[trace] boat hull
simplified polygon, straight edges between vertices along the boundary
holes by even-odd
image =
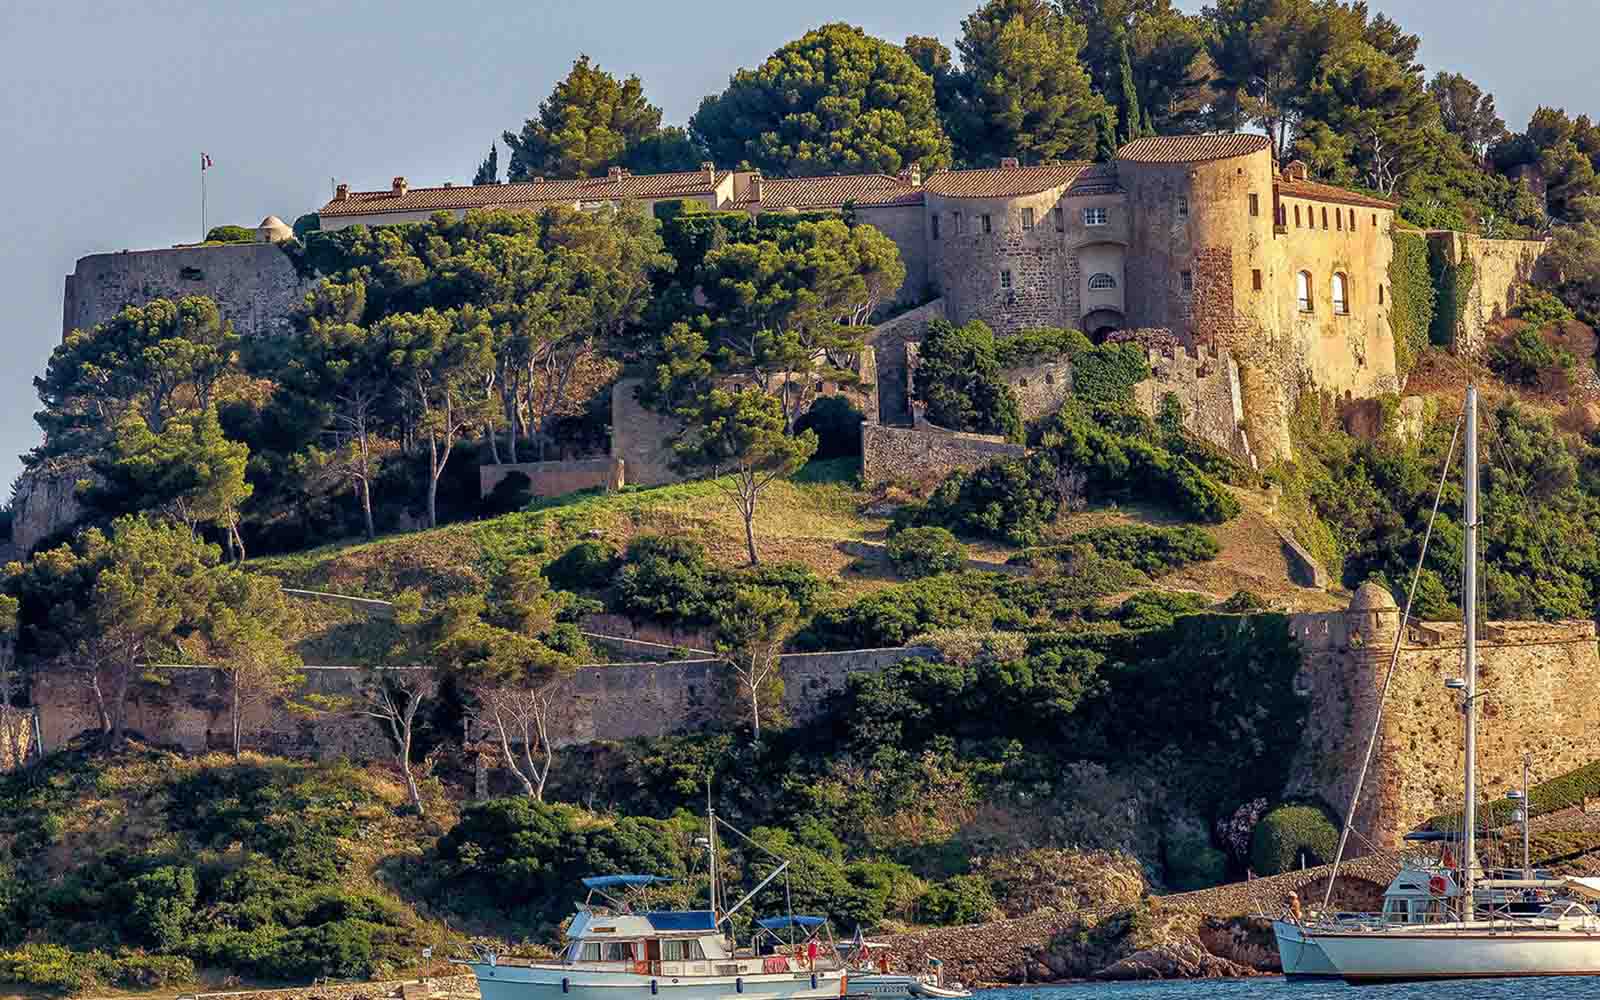
[[[848,991],[853,996],[863,995],[886,1000],[898,1000],[902,998],[933,998],[937,1000],[956,1000],[972,996],[969,990],[940,986],[911,975],[878,973],[857,973],[850,976],[848,982]]]
[[[1340,972],[1331,962],[1318,944],[1310,937],[1300,925],[1288,921],[1274,920],[1273,927],[1283,972],[1286,978],[1292,980],[1330,980],[1342,978]]]
[[[649,976],[558,966],[467,963],[477,980],[482,1000],[648,1000],[665,997],[673,1000],[833,1000],[844,993],[844,974],[840,971],[764,973],[741,976]]]
[[[1348,983],[1374,983],[1454,979],[1564,976],[1600,976],[1600,933],[1553,931],[1493,932],[1473,931],[1326,933],[1313,936],[1327,959]]]

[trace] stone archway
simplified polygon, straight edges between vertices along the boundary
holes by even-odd
[[[1081,329],[1096,343],[1102,343],[1109,334],[1123,329],[1125,320],[1123,314],[1115,309],[1099,308],[1085,314],[1080,323]]]

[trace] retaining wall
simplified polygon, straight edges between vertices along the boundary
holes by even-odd
[[[530,495],[537,497],[555,497],[587,489],[616,490],[624,486],[624,460],[616,457],[509,464],[486,464],[480,466],[480,497],[488,497],[502,481],[514,473],[519,473],[529,480]]]

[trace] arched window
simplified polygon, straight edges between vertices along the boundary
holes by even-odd
[[[1347,280],[1345,274],[1335,272],[1332,277],[1332,295],[1333,311],[1338,314],[1348,314]]]
[[[1095,290],[1115,289],[1117,285],[1115,278],[1111,274],[1102,272],[1091,275],[1088,284],[1088,289]]]
[[[1310,271],[1299,271],[1296,277],[1296,292],[1299,311],[1305,313],[1313,312],[1312,287],[1312,281]]]

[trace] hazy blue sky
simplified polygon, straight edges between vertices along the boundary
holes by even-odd
[[[60,336],[62,281],[76,258],[87,253],[162,246],[199,238],[198,156],[210,153],[210,221],[253,226],[269,213],[289,221],[325,202],[332,177],[362,188],[384,187],[398,173],[417,185],[467,181],[492,138],[527,118],[580,51],[618,74],[638,73],[669,122],[684,123],[703,94],[719,90],[735,67],[753,65],[783,43],[828,20],[850,20],[887,39],[933,33],[951,45],[961,19],[979,0],[816,0],[806,3],[611,0],[447,3],[170,0],[0,0],[0,191],[9,192],[7,233],[0,245],[0,315],[7,358],[0,368],[0,475],[7,484],[21,467],[14,456],[37,443],[31,382]],[[1600,80],[1591,70],[1600,14],[1592,0],[1373,0],[1372,4],[1424,38],[1420,56],[1429,68],[1462,71],[1495,94],[1503,116],[1517,129],[1540,102],[1600,113]],[[1202,0],[1179,0],[1192,11]]]

